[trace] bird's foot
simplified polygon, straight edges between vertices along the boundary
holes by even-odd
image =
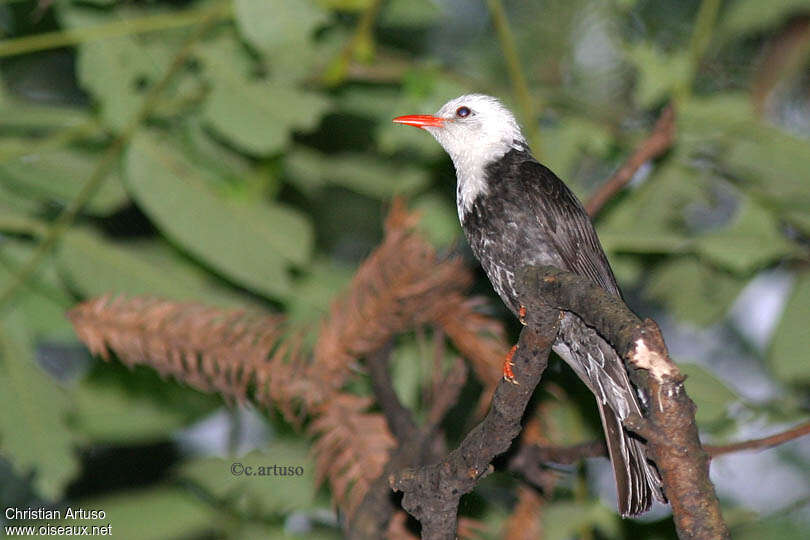
[[[527,311],[526,307],[521,305],[518,313],[518,317],[520,322],[523,326],[526,326],[526,322],[525,319],[527,312]]]
[[[519,384],[515,377],[512,367],[514,366],[512,359],[519,345],[515,344],[506,355],[503,366],[503,378],[508,381],[512,383],[517,385]]]

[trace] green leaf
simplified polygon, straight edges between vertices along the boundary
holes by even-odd
[[[699,237],[695,241],[697,253],[706,260],[740,274],[749,274],[755,270],[783,257],[798,252],[798,247],[789,242],[780,232],[780,225],[775,216],[748,198],[746,198],[732,223],[720,230],[713,231]]]
[[[392,352],[390,366],[392,383],[397,395],[404,406],[416,413],[418,409],[425,351],[421,350],[415,339],[403,339]]]
[[[447,199],[434,193],[430,193],[413,200],[412,208],[421,216],[417,226],[435,246],[446,247],[460,240],[461,232],[457,210],[453,204]]]
[[[0,163],[0,178],[17,185],[19,189],[29,192],[32,196],[49,199],[64,205],[75,199],[83,186],[93,174],[101,158],[100,154],[69,148],[59,148],[54,150],[36,151],[19,157],[11,161]],[[128,200],[118,171],[112,171],[107,176],[101,186],[91,198],[85,208],[89,213],[104,215],[109,214],[123,206]]]
[[[798,509],[790,513],[795,516],[792,520],[790,515],[783,515],[782,511],[778,510],[771,516],[766,516],[759,521],[745,523],[743,526],[736,527],[732,525],[732,532],[735,540],[758,540],[767,539],[790,540],[805,540],[807,536],[807,527],[806,518],[800,514]]]
[[[645,291],[647,297],[663,302],[675,317],[702,326],[714,323],[724,315],[745,284],[745,280],[737,279],[728,274],[701,263],[692,257],[686,256],[665,262],[657,267],[650,275]]]
[[[124,444],[133,444],[166,439],[174,430],[183,426],[189,421],[189,415],[180,408],[174,408],[158,402],[153,396],[144,394],[136,395],[128,392],[123,388],[108,384],[104,385],[85,380],[74,390],[75,407],[73,418],[76,430],[95,442],[110,442]]]
[[[609,149],[612,141],[612,136],[605,125],[586,118],[574,116],[565,116],[553,127],[543,128],[543,150],[544,156],[548,156],[545,160],[545,164],[562,178],[572,178],[575,172],[575,168],[585,154],[604,156]]]
[[[257,155],[265,155],[281,151],[287,144],[294,130],[309,130],[316,126],[329,104],[323,96],[274,81],[248,81],[224,76],[215,79],[212,90],[206,101],[203,114],[210,127],[244,151]]]
[[[303,215],[279,204],[233,203],[215,195],[207,186],[210,175],[193,164],[168,142],[150,134],[142,134],[133,139],[125,158],[128,184],[132,195],[140,206],[166,235],[231,280],[255,291],[276,298],[284,298],[290,292],[290,279],[286,269],[289,264],[304,264],[309,260],[313,239],[311,225]]]
[[[640,42],[630,47],[628,54],[629,60],[637,67],[639,75],[636,90],[636,101],[640,106],[645,108],[653,106],[667,98],[679,82],[689,76],[690,64],[687,53],[684,49],[669,55],[662,52],[649,42]]]
[[[77,457],[72,443],[72,436],[65,423],[65,418],[69,405],[68,398],[63,389],[36,364],[33,339],[29,334],[19,312],[13,311],[0,320],[0,407],[5,413],[0,416],[0,450],[23,477],[33,471],[35,485],[39,493],[47,499],[57,499],[66,485],[78,471]]]
[[[307,48],[315,30],[327,22],[330,14],[309,0],[275,0],[271,2],[264,0],[235,0],[235,14],[237,26],[248,42],[262,52],[271,57],[281,51]]]
[[[769,362],[776,377],[782,381],[793,384],[800,384],[810,382],[810,332],[808,332],[808,321],[810,321],[810,272],[804,272],[798,276],[795,286],[783,312],[781,320],[772,340],[769,356]]]
[[[688,377],[685,383],[687,392],[697,405],[696,418],[699,423],[712,423],[724,420],[727,416],[728,407],[740,400],[739,396],[725,385],[724,383],[708,370],[696,364],[678,362],[678,367]]]
[[[585,528],[598,528],[606,537],[613,538],[619,536],[619,519],[614,509],[609,508],[598,502],[553,502],[545,506],[543,512],[544,537],[548,540],[565,540],[578,535]]]
[[[72,327],[65,316],[65,309],[74,302],[74,298],[65,289],[53,265],[49,264],[41,267],[35,276],[31,277],[21,291],[16,295],[14,308],[21,316],[29,333],[36,339],[63,341],[73,341],[75,335]],[[0,242],[0,288],[7,286],[11,281],[12,277],[33,254],[33,247],[26,242],[7,238]]]
[[[442,14],[441,7],[431,0],[390,0],[384,7],[380,15],[380,24],[391,26],[425,26],[437,23]]]
[[[388,199],[393,195],[403,193],[411,193],[428,184],[429,180],[426,171],[422,168],[394,164],[371,155],[359,154],[326,155],[309,149],[295,148],[287,157],[285,161],[287,175],[291,182],[308,192],[327,184],[335,184],[374,198]]]
[[[290,320],[302,324],[315,324],[328,314],[331,304],[335,297],[347,287],[353,275],[355,269],[332,259],[322,258],[316,258],[307,268],[307,274],[295,282],[293,291],[287,304],[287,315]]]
[[[810,0],[771,0],[766,3],[756,0],[739,0],[730,4],[719,26],[719,32],[729,38],[738,38],[746,34],[764,31],[780,24],[792,16],[810,13]]]
[[[202,110],[205,123],[222,137],[243,151],[257,155],[265,155],[278,152],[284,148],[294,130],[308,130],[314,128],[330,104],[327,98],[320,94],[298,88],[296,83],[281,69],[273,69],[271,79],[257,79],[255,63],[231,33],[224,33],[201,48],[199,55],[205,67],[205,74],[212,88]],[[307,61],[299,58],[298,63]]]
[[[215,457],[198,459],[184,464],[178,474],[183,478],[194,482],[216,497],[230,499],[236,508],[253,513],[270,514],[305,509],[312,505],[315,493],[314,467],[308,456],[309,447],[303,440],[280,439],[271,442],[263,452],[255,451],[238,458],[223,459]]]
[[[88,229],[74,229],[65,234],[57,254],[57,262],[69,283],[85,297],[90,297],[108,294],[149,295],[180,300],[199,300],[221,305],[235,305],[241,302],[239,296],[224,289],[211,279],[208,274],[195,266],[184,262],[167,248],[140,242],[112,242]]]
[[[156,81],[165,69],[170,59],[166,54],[155,54],[144,47],[129,35],[97,41],[90,41],[79,46],[77,65],[77,71],[80,84],[95,98],[100,107],[101,117],[105,124],[118,131],[124,128],[141,106],[147,83]]]
[[[69,524],[87,526],[102,526],[111,525],[112,538],[137,538],[141,540],[164,540],[168,538],[200,537],[224,528],[222,515],[218,514],[209,504],[188,490],[177,487],[156,487],[146,489],[132,490],[109,496],[81,500],[71,506],[74,510],[79,508],[87,510],[102,510],[106,514],[104,520],[85,519],[65,520],[58,524]]]

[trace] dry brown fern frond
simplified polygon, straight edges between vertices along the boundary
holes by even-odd
[[[329,479],[333,495],[350,517],[364,497],[370,485],[382,472],[395,441],[388,429],[385,418],[381,414],[365,412],[373,401],[369,398],[339,393],[319,408],[319,416],[312,423],[308,431],[317,437],[313,450],[316,456],[316,480],[319,484],[325,479]]]
[[[132,298],[104,296],[84,302],[73,308],[68,315],[79,337],[93,353],[108,359],[112,351],[127,365],[149,365],[165,376],[171,376],[203,391],[220,393],[227,398],[244,400],[250,383],[256,384],[258,401],[276,401],[283,405],[291,400],[286,394],[267,390],[268,373],[272,373],[275,385],[293,382],[295,363],[287,360],[297,351],[291,351],[289,343],[280,346],[286,335],[283,317],[249,310],[226,310],[188,302],[177,302],[145,297]]]
[[[350,513],[362,499],[370,483],[381,473],[395,442],[381,414],[366,412],[372,401],[340,391],[352,373],[352,366],[400,333],[424,324],[439,326],[471,362],[484,385],[495,384],[500,376],[500,361],[507,348],[501,324],[475,311],[475,305],[463,294],[473,280],[460,258],[439,259],[433,248],[413,229],[418,219],[397,200],[387,218],[385,240],[359,268],[347,292],[334,302],[311,356],[285,325],[282,316],[243,310],[225,310],[194,304],[146,298],[103,297],[80,304],[68,314],[79,336],[93,352],[107,358],[113,352],[129,365],[150,365],[165,375],[171,375],[203,391],[218,392],[229,398],[244,399],[249,388],[254,387],[253,399],[262,405],[279,407],[291,421],[308,413],[313,419],[309,432],[319,437],[314,447],[319,477],[329,479],[336,501]]]
[[[514,508],[505,525],[505,531],[502,537],[506,540],[536,540],[543,538],[543,532],[541,520],[541,510],[546,501],[541,494],[531,487],[520,485],[518,489],[518,497]]]
[[[387,220],[385,239],[358,269],[347,292],[334,302],[327,320],[322,327],[314,353],[317,370],[311,374],[320,380],[324,387],[340,388],[345,381],[350,363],[375,351],[393,336],[438,317],[453,306],[445,305],[445,299],[456,297],[471,284],[472,277],[459,257],[439,261],[433,248],[413,230],[416,217],[408,213],[400,203],[395,203]]]
[[[459,294],[446,301],[454,307],[442,313],[437,322],[460,352],[471,364],[479,380],[486,388],[494,390],[502,374],[502,362],[509,348],[504,328],[501,322],[483,314],[476,310],[482,304],[480,299],[465,297]]]

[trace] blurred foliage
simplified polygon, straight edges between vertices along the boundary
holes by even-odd
[[[421,227],[444,250],[463,243],[453,203],[452,167],[436,143],[423,133],[390,124],[396,114],[433,112],[446,100],[471,90],[491,93],[516,106],[504,56],[484,2],[377,0],[11,0],[0,2],[0,417],[0,454],[30,491],[7,493],[3,506],[78,501],[82,507],[103,509],[121,537],[335,538],[340,531],[315,488],[302,439],[278,434],[253,461],[295,461],[309,474],[286,483],[235,481],[220,458],[187,456],[151,484],[114,493],[108,488],[81,491],[81,480],[95,473],[83,456],[104,445],[124,448],[166,438],[220,406],[172,383],[148,377],[133,391],[135,375],[122,371],[99,381],[101,367],[80,353],[63,312],[79,299],[111,292],[200,300],[218,305],[253,304],[289,313],[295,321],[313,324],[379,238],[381,217],[393,194],[406,194],[425,215]],[[793,279],[764,348],[739,331],[736,348],[746,351],[780,394],[760,403],[738,395],[739,387],[712,370],[710,357],[689,358],[687,389],[698,404],[698,419],[709,436],[728,436],[740,422],[795,421],[806,414],[810,387],[810,79],[806,0],[648,1],[505,2],[521,68],[531,92],[531,107],[513,107],[536,134],[534,151],[584,198],[605,180],[649,130],[660,107],[672,100],[677,112],[677,141],[669,153],[638,176],[597,218],[597,227],[623,286],[640,309],[672,324],[710,330],[735,325],[728,313],[741,293],[761,272],[779,269]],[[565,538],[582,531],[610,538],[630,537],[648,526],[649,537],[664,537],[650,525],[625,526],[597,499],[564,487],[544,512],[548,538]],[[418,360],[427,353],[419,340],[403,339],[395,352],[397,388],[414,408],[430,371]],[[751,507],[743,520],[746,538],[799,538],[805,536],[795,511],[764,518]],[[576,442],[599,434],[577,411],[592,408],[587,395],[579,408],[555,407],[561,442]],[[489,498],[479,516],[504,516],[504,496]],[[790,452],[795,467],[808,469],[808,455]],[[500,517],[492,519],[483,537],[496,537]],[[784,39],[799,27],[805,40]],[[279,420],[269,419],[277,432],[289,430]],[[55,349],[60,355],[54,363],[44,352]],[[501,489],[485,482],[483,493]],[[741,502],[728,500],[732,515]]]

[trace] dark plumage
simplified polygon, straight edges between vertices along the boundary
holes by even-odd
[[[469,94],[450,101],[434,116],[405,116],[394,121],[422,127],[434,135],[451,156],[457,171],[457,203],[462,227],[474,253],[481,263],[495,290],[512,312],[518,315],[520,309],[513,276],[521,267],[534,264],[549,265],[586,277],[617,297],[621,296],[618,285],[589,218],[577,198],[555,174],[533,158],[513,116],[493,97]],[[648,510],[654,497],[665,502],[657,469],[645,457],[644,443],[622,428],[621,421],[632,413],[641,414],[641,405],[620,358],[610,345],[575,315],[567,312],[563,317],[554,349],[578,375],[596,397],[615,477],[621,515],[635,515]]]

